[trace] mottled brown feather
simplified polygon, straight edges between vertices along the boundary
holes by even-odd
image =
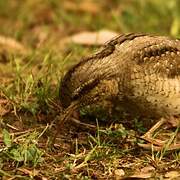
[[[60,100],[65,108],[69,106],[74,100],[79,100],[81,104],[85,104],[87,105],[93,103],[93,99],[99,102],[108,100],[113,104],[115,99],[120,102],[121,105],[131,107],[137,106],[141,111],[149,114],[160,115],[160,116],[173,114],[174,115],[180,114],[180,41],[163,36],[155,36],[143,34],[129,34],[125,35],[120,35],[109,42],[98,52],[94,55],[83,59],[68,71],[62,80],[60,90]],[[112,81],[115,89],[109,87],[108,83],[112,85]]]

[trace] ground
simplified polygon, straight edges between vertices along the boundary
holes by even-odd
[[[174,37],[180,37],[180,31],[178,1],[148,0],[147,1],[129,0],[100,1],[94,0],[39,0],[13,1],[0,1],[0,79],[1,81],[0,88],[0,176],[4,179],[108,179],[134,178],[161,179],[178,179],[180,170],[180,154],[179,150],[173,151],[168,151],[166,146],[160,151],[150,150],[146,150],[138,146],[138,143],[145,143],[139,138],[149,127],[142,121],[149,121],[149,119],[143,119],[126,115],[120,115],[116,120],[102,121],[101,115],[97,118],[89,116],[81,112],[80,122],[69,121],[65,124],[64,129],[59,132],[55,145],[51,145],[52,139],[56,129],[56,121],[58,121],[61,107],[60,106],[58,90],[61,78],[69,67],[79,61],[81,57],[91,54],[98,48],[96,45],[84,45],[80,43],[66,41],[73,35],[79,33],[88,31],[95,32],[104,29],[118,33],[135,32],[143,32],[164,35],[170,35]],[[177,133],[178,129],[175,129],[171,134],[171,139]],[[86,125],[81,125],[82,121]]]

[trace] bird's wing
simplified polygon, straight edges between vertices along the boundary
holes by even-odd
[[[149,40],[147,36],[146,38],[147,46],[145,42],[144,42],[143,46],[136,50],[133,56],[133,61],[135,61],[135,63],[143,68],[153,74],[154,73],[158,74],[164,77],[173,78],[179,76],[180,76],[180,41],[178,40],[171,39],[167,37],[159,36],[149,36]],[[141,41],[137,43],[141,44]]]

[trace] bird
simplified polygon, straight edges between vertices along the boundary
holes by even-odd
[[[152,134],[163,124],[169,122],[174,118],[180,117],[180,40],[165,36],[154,35],[142,33],[130,33],[126,34],[122,34],[107,42],[102,48],[92,55],[81,59],[78,63],[72,66],[65,74],[61,80],[59,91],[59,95],[60,101],[64,110],[59,121],[59,126],[62,126],[72,115],[73,111],[79,108],[86,107],[100,107],[106,111],[118,107],[122,107],[132,113],[135,113],[149,117],[152,117],[159,121],[146,133],[141,138],[158,147],[162,148],[164,144],[159,140],[152,139]],[[176,149],[180,148],[180,144],[171,145],[171,149]],[[180,121],[178,118],[176,126],[180,125]]]

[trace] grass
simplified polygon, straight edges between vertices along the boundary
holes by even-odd
[[[81,57],[93,53],[96,47],[88,47],[70,43],[65,45],[63,42],[64,37],[68,37],[73,34],[87,30],[96,31],[102,29],[109,29],[120,33],[129,32],[143,32],[170,35],[176,37],[180,37],[179,12],[178,1],[149,0],[145,1],[132,0],[100,1],[95,0],[86,5],[84,0],[70,1],[61,0],[61,4],[58,0],[39,0],[35,1],[27,0],[20,3],[16,0],[12,1],[8,0],[4,1],[0,1],[0,22],[1,26],[0,33],[3,36],[7,36],[17,40],[28,50],[24,53],[12,47],[0,45],[0,80],[1,78],[0,90],[0,176],[4,179],[101,179],[106,178],[111,179],[120,177],[120,172],[124,172],[126,177],[136,174],[143,174],[142,168],[147,167],[151,167],[150,175],[154,178],[163,178],[165,173],[173,171],[179,171],[180,151],[169,152],[165,149],[159,152],[142,150],[137,144],[141,141],[138,137],[147,129],[139,119],[134,117],[131,122],[127,116],[118,117],[121,121],[112,123],[102,122],[99,115],[97,119],[93,118],[86,120],[97,128],[93,130],[71,123],[67,123],[57,139],[56,148],[52,150],[49,146],[52,137],[55,131],[55,121],[59,116],[59,108],[58,91],[60,79],[62,76],[71,65],[78,62]]]

